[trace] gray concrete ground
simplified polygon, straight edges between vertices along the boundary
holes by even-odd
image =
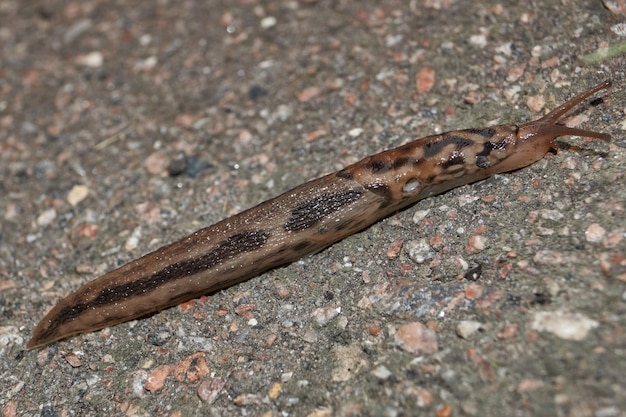
[[[610,14],[599,1],[469,2],[449,0],[377,1],[48,1],[3,0],[0,7],[0,406],[4,416],[200,415],[319,416],[626,416],[626,276],[625,205],[626,125],[624,85],[626,63],[618,48],[624,43],[623,17]],[[570,124],[612,134],[611,143],[570,138],[561,141],[581,149],[563,149],[528,168],[462,187],[421,202],[324,251],[231,288],[142,319],[30,351],[24,349],[36,323],[57,301],[89,280],[139,256],[302,183],[378,152],[439,131],[529,120],[608,77],[615,85],[604,99],[585,105]]]

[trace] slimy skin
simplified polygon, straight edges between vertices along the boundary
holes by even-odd
[[[555,137],[573,135],[609,140],[606,134],[563,126],[556,123],[564,114],[598,91],[609,88],[611,81],[606,81],[575,97],[538,120],[518,125],[514,124],[454,131],[419,139],[399,147],[366,158],[339,171],[305,183],[276,197],[161,248],[85,284],[50,310],[36,327],[27,348],[32,349],[76,334],[93,331],[152,314],[185,301],[228,287],[321,250],[424,198],[439,194],[459,186],[481,180],[495,174],[519,169],[542,159],[553,146]]]

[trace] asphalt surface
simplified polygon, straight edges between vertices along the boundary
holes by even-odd
[[[446,1],[272,1],[44,2],[4,0],[0,2],[0,403],[4,416],[192,416],[577,416],[626,417],[626,180],[626,120],[623,16],[611,14],[597,1],[474,2]],[[24,349],[35,325],[54,304],[84,283],[150,251],[316,177],[337,170],[364,157],[423,136],[454,129],[527,122],[606,78],[614,87],[580,107],[568,124],[613,135],[610,142],[565,137],[559,150],[530,167],[465,186],[422,201],[317,254],[222,291],[142,319],[28,351]]]

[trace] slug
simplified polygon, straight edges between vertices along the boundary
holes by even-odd
[[[611,81],[606,81],[569,100],[540,119],[519,125],[509,124],[476,129],[459,130],[421,138],[399,147],[370,156],[339,171],[305,183],[276,197],[161,248],[85,284],[53,307],[37,325],[26,348],[31,349],[77,334],[92,331],[149,315],[180,303],[230,286],[323,249],[424,198],[501,173],[525,167],[543,158],[554,145],[555,137],[571,135],[608,140],[610,136],[603,133],[568,127],[557,123],[563,115],[595,93],[611,86]]]

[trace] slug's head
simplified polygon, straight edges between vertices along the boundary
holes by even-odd
[[[484,179],[494,174],[512,171],[525,167],[543,158],[554,145],[554,139],[560,136],[574,135],[608,140],[610,135],[597,132],[568,127],[558,123],[560,118],[591,95],[610,86],[611,81],[606,81],[567,101],[539,120],[519,125],[507,124],[478,129],[457,130],[418,139],[402,146],[366,158],[338,172],[336,176],[343,180],[356,181],[368,190],[385,199],[386,207],[391,210],[403,207],[422,198],[441,193],[458,186]]]
[[[560,118],[576,106],[597,92],[611,87],[611,81],[607,80],[574,97],[550,112],[540,119],[517,126],[515,152],[502,163],[509,166],[501,167],[500,171],[507,171],[516,169],[530,164],[541,159],[550,149],[555,148],[554,140],[561,136],[577,136],[609,140],[611,135],[598,132],[575,128],[571,128],[558,123]]]

